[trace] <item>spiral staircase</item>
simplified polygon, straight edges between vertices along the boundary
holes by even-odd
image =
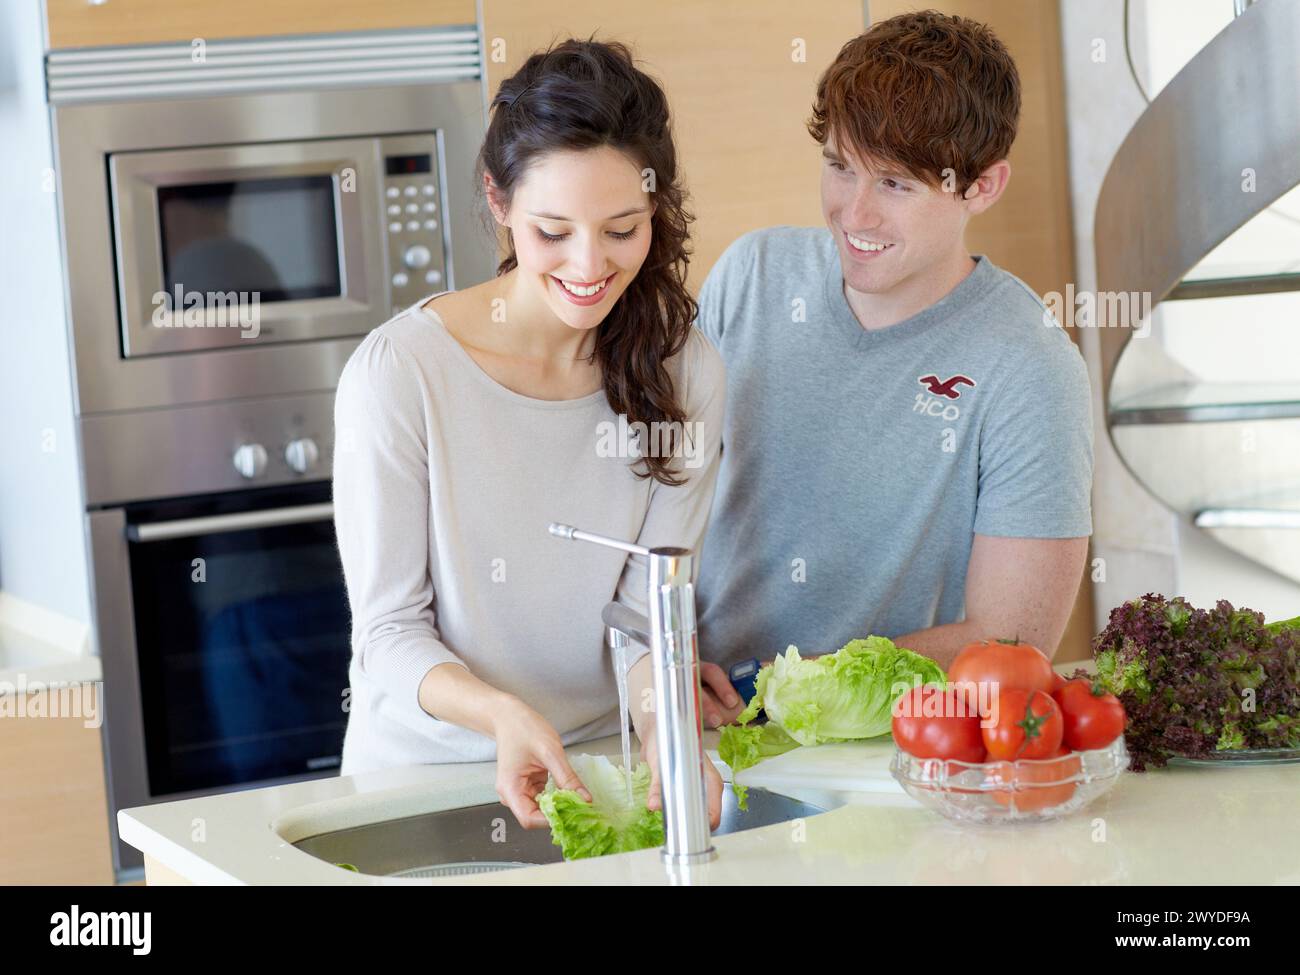
[[[1214,324],[1218,342],[1257,341],[1244,326],[1235,335],[1234,311],[1246,302],[1268,302],[1271,316],[1300,331],[1300,252],[1276,254],[1276,260],[1225,275],[1208,257],[1228,249],[1263,220],[1277,220],[1279,200],[1298,201],[1300,181],[1300,1],[1262,0],[1249,6],[1186,65],[1152,102],[1125,139],[1107,172],[1097,204],[1095,230],[1098,294],[1150,294],[1151,303],[1208,302],[1201,309],[1222,308],[1223,320]],[[1145,488],[1186,521],[1226,546],[1300,584],[1300,358],[1279,363],[1280,351],[1265,342],[1253,350],[1231,349],[1255,355],[1270,380],[1225,382],[1198,374],[1164,352],[1148,323],[1132,322],[1099,328],[1102,384],[1108,433],[1122,461]]]

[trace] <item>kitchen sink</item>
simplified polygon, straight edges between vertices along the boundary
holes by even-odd
[[[498,802],[432,812],[327,832],[295,841],[294,847],[332,864],[347,863],[365,874],[406,877],[431,877],[478,873],[560,862],[563,858],[548,829],[523,830],[507,807]],[[725,783],[721,823],[716,836],[813,816],[825,812],[826,808],[757,788],[748,789],[748,810],[740,811],[731,783]]]

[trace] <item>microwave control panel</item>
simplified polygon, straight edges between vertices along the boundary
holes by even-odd
[[[384,187],[382,202],[385,233],[387,270],[392,308],[395,312],[447,287],[447,255],[444,239],[444,216],[438,160],[437,136],[433,133],[420,135],[383,137],[379,142],[383,160]]]

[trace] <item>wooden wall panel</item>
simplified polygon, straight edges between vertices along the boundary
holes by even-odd
[[[476,0],[331,0],[327,3],[312,0],[110,0],[94,6],[85,0],[46,0],[48,39],[50,49],[155,43],[204,39],[322,33],[476,23]]]

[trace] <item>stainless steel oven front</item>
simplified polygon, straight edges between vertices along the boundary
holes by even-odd
[[[326,392],[89,417],[83,424],[84,463],[95,502],[85,516],[92,560],[97,642],[105,681],[105,752],[111,809],[336,773],[346,724],[350,623],[332,521],[333,392]],[[118,841],[113,852],[118,873],[134,871],[143,863],[138,851]],[[262,459],[256,470],[236,467],[234,460],[254,452]]]

